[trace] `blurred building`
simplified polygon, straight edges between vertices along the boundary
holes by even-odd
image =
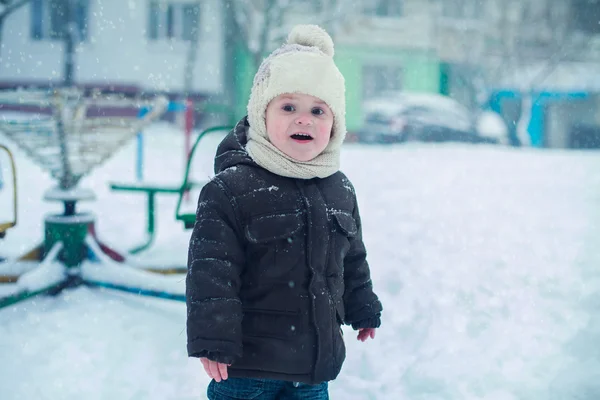
[[[74,51],[72,76],[73,84],[128,93],[166,92],[176,96],[186,92],[200,99],[221,101],[228,99],[234,103],[236,117],[243,115],[256,65],[251,54],[236,40],[247,32],[237,32],[226,0],[157,0],[124,2],[119,0],[70,0],[73,7]],[[283,19],[274,22],[280,27],[267,32],[269,46],[265,50],[265,56],[286,38],[276,33],[286,31],[295,23],[319,23],[332,32],[336,42],[336,61],[347,80],[349,130],[357,129],[362,121],[361,102],[386,90],[440,91],[440,60],[436,53],[432,35],[434,28],[428,3],[417,0],[335,1],[290,1]],[[65,37],[68,24],[64,9],[65,0],[32,0],[5,20],[3,31],[2,66],[0,76],[0,87],[31,86],[45,87],[64,84],[66,78],[67,48]],[[193,81],[186,86],[184,77],[194,29],[198,29],[197,60],[193,67]],[[327,7],[335,3],[337,15],[325,15]],[[257,24],[248,31],[263,29]]]
[[[110,0],[31,0],[4,20],[1,51],[0,87],[62,85],[70,76],[74,84],[134,94],[161,92],[177,97],[185,94],[197,98],[201,113],[220,104],[230,104],[232,117],[239,118],[244,114],[253,76],[260,60],[281,43],[292,25],[299,23],[319,23],[331,33],[336,43],[336,61],[347,82],[347,126],[351,132],[362,126],[362,102],[387,91],[415,91],[447,94],[474,110],[488,103],[490,97],[503,93],[496,105],[499,111],[509,114],[526,92],[541,92],[555,80],[566,81],[557,74],[557,66],[569,62],[593,66],[577,70],[595,74],[594,65],[600,65],[600,0],[350,0],[154,0],[132,1]],[[577,102],[568,107],[580,107],[576,114],[587,120],[598,114],[595,85],[563,87],[560,92],[587,93],[585,103],[577,96],[562,97],[565,102]],[[571,140],[548,139],[546,128],[557,123],[537,124],[534,143],[551,146]],[[69,70],[69,45],[65,38],[67,31],[73,34],[73,61]],[[63,12],[66,3],[72,5],[70,18]],[[562,102],[541,108],[559,110]],[[593,76],[583,75],[581,82],[593,81]],[[557,119],[544,113],[543,121]],[[533,69],[540,71],[536,76],[527,73]]]
[[[196,63],[192,91],[209,93],[223,91],[223,30],[221,20],[222,7],[219,0],[204,0],[200,2],[181,2],[98,0],[74,0],[73,15],[76,46],[74,80],[77,84],[120,87],[124,90],[183,91],[184,66],[193,29],[200,28],[198,53],[202,55],[201,62]],[[60,84],[64,79],[64,39],[68,26],[64,9],[60,6],[65,0],[32,0],[5,20],[3,30],[0,77],[4,86],[16,83],[41,85]]]
[[[600,4],[599,0],[569,0],[565,1],[539,0],[439,0],[437,4],[437,51],[442,61],[442,91],[474,109],[488,103],[503,116],[509,128],[516,130],[523,117],[527,120],[525,128],[531,145],[539,147],[572,148],[600,148]]]
[[[324,24],[334,37],[336,62],[346,79],[347,103],[347,124],[349,131],[356,131],[363,123],[362,105],[364,101],[379,96],[382,92],[408,90],[406,91],[440,93],[441,61],[435,47],[435,20],[430,2],[418,0],[343,0],[330,2],[323,0],[321,4],[336,3],[338,12],[330,15],[329,24]],[[311,21],[311,7],[297,7],[297,13],[289,13],[289,24]]]
[[[182,1],[60,0],[31,0],[4,20],[1,50],[0,87],[9,88],[20,86],[45,88],[64,84],[67,79],[68,49],[66,38],[70,30],[73,34],[73,59],[70,80],[77,86],[118,92],[132,95],[161,92],[176,97],[186,92],[199,99],[222,95],[226,83],[224,34],[222,0]],[[198,30],[197,60],[192,66],[192,82],[186,82],[185,67],[195,29]],[[64,4],[71,3],[72,18],[68,17]]]

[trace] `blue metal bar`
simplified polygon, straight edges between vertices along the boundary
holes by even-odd
[[[139,182],[143,180],[143,132],[141,131],[137,133],[137,148],[136,171],[136,178]],[[139,110],[138,114],[138,118],[143,118],[149,111],[149,107],[144,107]]]
[[[137,181],[143,181],[143,132],[139,131],[137,135],[137,149],[136,172],[136,177]],[[169,102],[166,112],[185,112],[186,107],[185,103],[179,102]],[[138,114],[138,118],[142,118],[151,110],[147,107],[144,107],[139,110]]]
[[[182,112],[186,110],[186,106],[185,102],[176,102],[170,101],[167,108],[167,112]]]
[[[181,294],[177,294],[169,293],[153,290],[129,287],[124,285],[119,285],[107,282],[92,281],[88,280],[84,280],[84,283],[91,286],[101,287],[109,289],[117,290],[129,293],[146,296],[172,300],[176,301],[185,302],[186,300],[185,295]]]
[[[531,142],[531,146],[539,148],[543,147],[544,143],[544,126],[545,110],[543,102],[536,102],[532,104],[530,112],[531,114],[529,124],[527,128],[527,131],[529,134]]]

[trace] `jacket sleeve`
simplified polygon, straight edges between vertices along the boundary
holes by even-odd
[[[240,277],[244,264],[244,250],[239,234],[238,222],[232,202],[232,197],[227,195],[225,187],[217,177],[204,186],[199,197],[195,224],[190,238],[186,282],[187,326],[187,348],[189,357],[206,357],[214,361],[230,364],[242,355],[242,340],[241,336],[242,308],[239,293],[241,282]]]
[[[344,260],[344,275],[345,291],[344,295],[345,323],[351,324],[354,329],[367,328],[378,328],[381,323],[380,319],[382,310],[382,305],[374,291],[370,275],[370,271],[368,263],[366,259],[366,250],[362,238],[362,227],[357,203],[355,201],[355,207],[353,213],[354,218],[357,224],[357,233],[351,240],[351,247]]]

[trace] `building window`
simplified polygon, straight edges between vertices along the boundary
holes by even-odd
[[[442,14],[444,17],[460,19],[478,19],[482,17],[484,7],[484,3],[480,0],[442,0]]]
[[[365,5],[364,12],[367,15],[382,17],[401,17],[403,14],[403,0],[376,0],[374,1],[370,1]]]
[[[200,5],[196,3],[167,2],[156,0],[149,2],[148,31],[148,38],[151,40],[162,40],[164,39],[190,41],[198,28],[198,23],[200,15]]]
[[[483,1],[475,0],[471,5],[470,10],[470,14],[473,19],[482,19],[485,13],[485,5]]]
[[[442,16],[450,18],[462,18],[464,11],[464,0],[442,0]]]
[[[301,13],[320,13],[325,10],[327,5],[334,6],[339,2],[335,0],[331,5],[329,0],[287,0],[279,3],[282,4],[279,6],[284,12],[288,10],[293,12],[297,11]],[[246,0],[242,0],[242,2],[250,2]]]
[[[363,68],[363,99],[367,99],[379,96],[385,92],[398,91],[402,90],[402,68],[398,66],[374,65],[365,65]]]
[[[573,0],[571,7],[572,18],[571,19],[571,26],[573,30],[589,34],[597,35],[600,34],[600,0]]]
[[[312,0],[312,7],[315,13],[321,13],[323,10],[324,9],[323,4],[323,0]]]
[[[55,40],[63,40],[68,32],[69,21],[75,21],[75,41],[86,41],[88,38],[89,0],[77,0],[70,2],[62,0],[32,0],[31,5],[31,37],[35,40],[42,40],[46,39]],[[72,4],[72,9],[68,8],[69,4]]]
[[[193,36],[195,35],[198,28],[198,21],[200,13],[200,7],[196,4],[187,4],[182,7],[183,18],[182,27],[182,39],[187,41],[191,41]]]

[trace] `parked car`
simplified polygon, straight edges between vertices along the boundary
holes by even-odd
[[[449,141],[455,141],[475,143],[499,143],[498,138],[487,135],[482,135],[477,129],[477,118],[465,107],[451,98],[439,94],[400,92],[390,92],[368,101],[364,104],[365,120],[363,126],[358,133],[358,141],[368,143],[395,143],[409,141],[440,142]]]

